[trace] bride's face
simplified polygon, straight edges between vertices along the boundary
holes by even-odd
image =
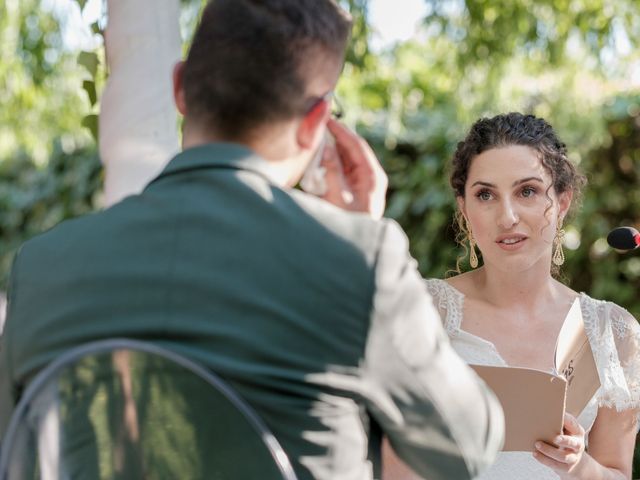
[[[571,191],[557,195],[553,187],[551,175],[544,167],[536,151],[526,146],[512,145],[485,151],[472,159],[467,178],[464,198],[458,197],[459,208],[466,218],[478,247],[482,253],[484,265],[491,265],[503,270],[523,270],[541,262],[550,267],[553,243],[558,223],[562,221],[571,203]]]

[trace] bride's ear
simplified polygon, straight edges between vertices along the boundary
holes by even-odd
[[[457,204],[460,212],[466,221],[466,216],[465,201],[464,197],[460,196],[457,196],[456,199]]]
[[[571,205],[572,200],[573,196],[573,190],[568,190],[558,195],[558,216],[563,219],[564,219]]]

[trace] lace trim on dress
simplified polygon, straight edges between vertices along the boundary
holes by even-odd
[[[601,384],[597,397],[598,406],[613,408],[619,411],[635,408],[640,409],[640,325],[626,310],[611,302],[593,299],[582,292],[580,299],[585,328],[593,353]],[[464,295],[445,281],[440,279],[427,279],[426,285],[441,316],[447,334],[451,337],[459,336],[463,315]]]
[[[582,292],[580,299],[585,328],[593,353],[601,383],[601,387],[597,394],[598,406],[614,408],[618,411],[634,408],[640,408],[640,325],[626,310],[611,302],[593,299]],[[463,317],[464,295],[445,281],[440,279],[427,279],[426,284],[436,306],[441,315],[445,330],[451,338],[459,335]]]
[[[598,393],[598,406],[614,408],[618,411],[634,408],[640,408],[640,326],[634,318],[624,309],[610,302],[594,299],[582,293],[581,300],[583,317],[585,325],[585,329],[590,342],[601,383],[601,387]]]
[[[459,332],[462,321],[463,305],[464,295],[449,285],[446,281],[439,279],[425,279],[427,287],[436,307],[441,315],[444,327],[449,336],[456,336]]]

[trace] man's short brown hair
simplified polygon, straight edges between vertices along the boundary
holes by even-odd
[[[257,126],[303,114],[308,106],[306,67],[321,55],[329,55],[342,61],[351,26],[350,16],[333,0],[212,0],[205,9],[185,63],[183,83],[188,116],[228,139],[239,139]]]

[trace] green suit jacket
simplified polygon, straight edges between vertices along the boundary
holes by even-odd
[[[379,476],[380,431],[387,435],[400,457],[429,479],[463,479],[475,476],[492,461],[503,440],[503,416],[496,399],[452,350],[408,249],[406,236],[393,220],[374,221],[366,215],[346,212],[305,193],[280,188],[270,181],[268,164],[241,145],[211,144],[190,149],[178,155],[140,195],[131,196],[105,211],[69,221],[26,243],[15,259],[10,285],[7,320],[0,348],[0,431],[4,431],[17,397],[30,378],[59,354],[76,345],[103,338],[126,337],[156,342],[187,356],[223,376],[261,416],[287,451],[300,478],[335,479],[368,479]]]

